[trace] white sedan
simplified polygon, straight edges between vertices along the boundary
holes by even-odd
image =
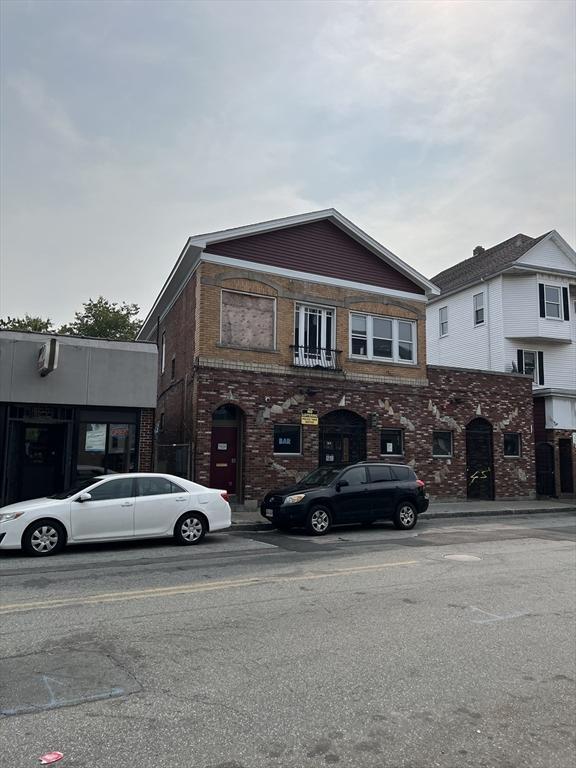
[[[180,545],[198,544],[208,531],[222,530],[231,526],[231,511],[225,491],[211,489],[176,476],[152,473],[131,473],[100,476],[82,482],[67,491],[48,497],[25,501],[0,508],[0,549],[23,549],[35,557],[55,554],[68,544],[141,538],[174,537]]]

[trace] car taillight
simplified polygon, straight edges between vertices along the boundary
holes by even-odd
[[[425,482],[419,479],[417,479],[417,485],[419,488],[423,488],[425,486]]]
[[[220,494],[224,500],[228,502],[229,501],[229,497],[228,492],[222,490]]]

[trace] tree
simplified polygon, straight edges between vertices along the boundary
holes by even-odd
[[[9,316],[5,319],[0,317],[0,330],[25,331],[29,331],[43,333],[54,333],[54,329],[49,318],[44,319],[40,317],[25,314],[24,318],[13,318]]]
[[[63,326],[57,331],[61,334],[77,336],[87,336],[115,340],[134,340],[141,326],[141,321],[135,319],[140,311],[138,305],[125,303],[121,304],[110,302],[101,296],[96,300],[90,300],[83,304],[83,311],[75,313],[75,319],[72,323]]]

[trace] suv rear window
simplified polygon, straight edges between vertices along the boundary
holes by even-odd
[[[404,466],[390,466],[393,478],[397,481],[405,481],[416,480],[416,476],[414,472],[410,467]]]

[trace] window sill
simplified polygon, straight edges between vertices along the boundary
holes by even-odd
[[[474,328],[479,328],[484,327],[486,326],[486,322],[481,322],[483,323],[476,323],[474,324]]]
[[[404,454],[381,454],[379,455],[383,458],[404,458]]]
[[[300,457],[304,454],[300,453],[279,453],[273,452],[273,456],[280,457],[289,457],[287,458],[294,457]]]
[[[432,454],[432,458],[437,459],[451,459],[453,458],[453,454],[447,455],[438,455]]]
[[[520,455],[504,455],[503,458],[506,459],[520,459],[523,457]]]
[[[363,356],[349,356],[347,359],[348,362],[356,362],[364,364],[373,364],[393,366],[412,367],[418,367],[418,362],[400,361],[390,359],[376,358],[371,359]]]
[[[219,342],[215,346],[222,349],[229,349],[250,352],[260,352],[270,354],[279,354],[279,350],[272,348],[262,348],[225,344]]]

